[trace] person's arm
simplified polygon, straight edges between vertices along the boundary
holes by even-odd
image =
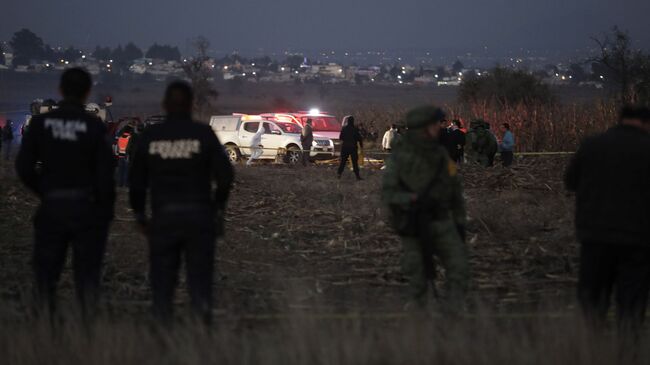
[[[40,185],[40,177],[36,168],[38,160],[38,147],[37,143],[38,135],[42,129],[42,124],[40,119],[35,118],[30,122],[30,127],[26,129],[19,152],[16,159],[15,166],[17,174],[23,183],[27,187],[37,195],[41,196]]]
[[[217,188],[215,192],[215,203],[218,209],[224,211],[234,179],[234,169],[225,152],[218,138],[211,131],[211,135],[209,143],[210,147],[211,167],[213,175],[217,183]]]
[[[388,143],[389,134],[390,132],[388,131],[386,132],[385,132],[383,137],[382,140],[382,145],[383,149],[387,149],[389,148]]]
[[[102,217],[108,221],[112,220],[114,213],[115,193],[114,170],[114,163],[111,145],[111,139],[107,134],[104,126],[98,119],[97,122],[100,126],[98,140],[96,143],[96,148],[94,161],[95,171],[95,194],[99,208],[100,208]]]
[[[131,207],[138,223],[142,225],[146,225],[147,219],[145,211],[146,205],[146,195],[148,187],[148,165],[147,156],[149,139],[145,131],[137,141],[138,146],[135,146],[134,156],[129,173],[129,198]]]

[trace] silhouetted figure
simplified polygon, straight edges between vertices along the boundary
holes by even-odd
[[[509,123],[503,123],[500,128],[501,132],[503,133],[499,148],[502,160],[503,167],[508,167],[512,165],[514,154],[515,141],[513,133],[511,132]]]
[[[342,142],[342,146],[340,162],[338,170],[338,177],[340,178],[345,168],[348,159],[351,158],[354,172],[357,180],[363,180],[360,176],[358,161],[358,154],[357,149],[358,147],[363,148],[363,141],[358,129],[354,125],[354,116],[347,116],[344,121],[342,129],[339,138]]]
[[[619,329],[625,333],[638,333],[644,322],[650,284],[650,112],[647,108],[626,107],[621,110],[619,124],[604,133],[584,140],[568,167],[565,178],[567,189],[576,193],[576,221],[577,237],[581,243],[578,297],[580,305],[587,319],[598,327],[604,325],[609,307],[612,290],[616,287],[616,298]]]
[[[150,279],[152,287],[154,315],[165,324],[170,324],[173,317],[173,298],[182,257],[184,258],[193,313],[206,324],[211,322],[215,240],[221,233],[222,218],[233,178],[233,169],[218,138],[207,124],[195,122],[192,118],[193,92],[186,82],[174,82],[168,86],[163,103],[167,113],[165,122],[148,127],[139,138],[130,174],[130,202],[137,221],[143,231],[148,233],[150,253]],[[147,191],[151,191],[151,223],[149,223],[145,210]],[[213,181],[217,183],[216,191],[213,187]]]
[[[72,246],[74,275],[77,298],[85,318],[93,313],[98,298],[102,261],[106,244],[109,224],[112,219],[115,196],[113,175],[114,165],[110,142],[106,137],[106,128],[99,118],[85,112],[84,105],[92,85],[91,76],[83,69],[73,68],[65,71],[61,77],[60,88],[63,99],[58,109],[34,117],[25,133],[16,162],[16,169],[24,184],[40,197],[41,203],[34,220],[35,234],[33,262],[36,282],[37,302],[51,312],[55,309],[55,298],[56,286],[66,261],[68,246]]]
[[[314,139],[312,125],[312,120],[308,119],[302,131],[301,136],[301,141],[303,166],[305,166],[309,163],[311,150]]]
[[[0,143],[2,147],[4,158],[7,161],[11,159],[12,147],[14,137],[13,128],[13,123],[11,120],[7,120],[6,125],[2,128],[1,135],[2,143]]]

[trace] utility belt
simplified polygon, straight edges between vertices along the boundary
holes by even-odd
[[[171,215],[183,215],[192,214],[209,215],[213,214],[214,210],[213,206],[209,203],[189,202],[181,202],[177,203],[162,203],[156,204],[156,206],[153,210],[153,216],[164,215],[162,216]]]

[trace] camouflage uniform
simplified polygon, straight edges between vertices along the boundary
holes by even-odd
[[[420,307],[426,306],[428,286],[435,276],[433,255],[438,257],[446,271],[447,283],[448,304],[460,308],[467,290],[469,278],[468,252],[464,241],[466,216],[460,179],[457,175],[456,165],[450,158],[445,148],[432,139],[426,137],[418,127],[425,127],[432,121],[422,121],[417,119],[432,115],[433,111],[432,107],[423,107],[409,113],[410,119],[414,120],[407,133],[395,143],[385,171],[383,186],[383,200],[390,210],[394,225],[402,238],[403,245],[402,270],[409,280],[411,297]],[[413,203],[414,194],[421,195],[429,188],[428,193],[417,199],[418,203]],[[420,207],[413,214],[415,205]],[[407,222],[419,222],[414,225]]]
[[[496,138],[489,130],[489,125],[485,122],[481,120],[477,120],[470,123],[470,130],[467,135],[466,139],[465,152],[467,161],[471,163],[476,163],[486,167],[493,165],[494,157],[498,149],[498,144]]]

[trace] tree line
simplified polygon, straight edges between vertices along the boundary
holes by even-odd
[[[13,65],[28,65],[34,61],[45,61],[54,63],[62,60],[72,62],[77,61],[84,57],[84,53],[80,50],[72,46],[64,48],[54,48],[44,42],[42,38],[30,30],[25,28],[14,33],[9,43],[13,51]],[[112,60],[116,67],[123,65],[130,65],[134,60],[145,57],[155,59],[159,59],[167,61],[180,61],[181,54],[177,46],[159,44],[155,43],[145,50],[141,49],[132,42],[128,42],[125,46],[119,45],[115,48],[98,46],[93,51],[90,56],[100,61],[108,62]]]

